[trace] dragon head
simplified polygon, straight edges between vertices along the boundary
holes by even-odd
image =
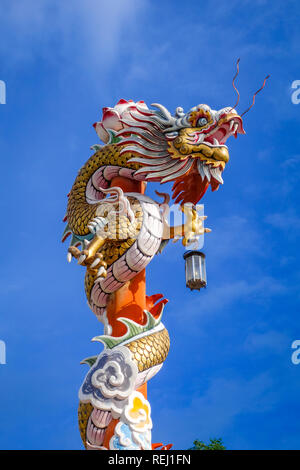
[[[212,109],[207,105],[201,104],[184,113],[182,108],[177,108],[174,116],[163,106],[159,104],[153,104],[154,109],[149,109],[143,101],[136,102],[120,100],[114,108],[104,108],[102,121],[94,124],[97,134],[106,143],[117,143],[120,147],[120,153],[129,156],[128,163],[136,163],[139,167],[132,177],[136,179],[163,183],[173,181],[172,196],[176,203],[183,204],[189,202],[196,204],[202,197],[210,185],[213,191],[217,190],[220,184],[223,184],[222,173],[229,158],[229,153],[226,144],[228,137],[244,133],[242,119],[232,107],[223,108],[217,111]]]
[[[168,142],[168,151],[173,160],[183,162],[186,164],[183,168],[186,170],[183,175],[179,175],[174,181],[173,190],[173,197],[176,203],[182,203],[191,202],[195,204],[200,200],[210,185],[213,192],[217,190],[220,184],[223,184],[222,173],[229,158],[228,148],[226,144],[227,139],[234,134],[236,139],[238,133],[244,134],[242,118],[231,108],[224,108],[218,111],[213,110],[208,106],[204,104],[200,104],[185,114],[181,108],[177,108],[176,113],[178,117],[175,122],[172,130],[165,134]]]

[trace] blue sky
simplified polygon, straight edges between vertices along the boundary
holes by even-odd
[[[238,85],[241,96],[239,111],[245,111],[268,72],[271,77],[252,110],[245,116],[244,125],[247,135],[228,141],[231,159],[224,173],[224,186],[215,193],[208,192],[203,199],[211,233],[206,236],[204,250],[207,257],[208,286],[205,292],[191,292],[184,286],[183,246],[170,244],[151,264],[147,271],[147,294],[162,292],[170,301],[165,310],[164,321],[171,335],[171,350],[162,370],[148,385],[154,425],[152,442],[174,443],[174,449],[189,448],[195,438],[222,437],[229,449],[300,449],[300,367],[291,363],[291,343],[300,337],[299,314],[299,188],[300,164],[299,137],[300,107],[291,102],[291,83],[300,78],[299,61],[300,46],[299,27],[300,6],[298,1],[209,1],[92,0],[65,2],[57,0],[2,0],[0,6],[0,79],[6,81],[7,105],[0,105],[1,198],[0,202],[2,226],[0,337],[7,345],[7,365],[0,365],[0,449],[82,449],[77,424],[77,392],[87,369],[79,363],[82,358],[100,352],[99,346],[89,340],[101,331],[101,326],[87,307],[83,287],[83,270],[66,262],[66,246],[60,242],[68,193],[78,170],[91,154],[89,147],[99,141],[91,124],[100,118],[102,106],[112,106],[121,98],[162,103],[173,112],[180,105],[186,110],[200,103],[206,103],[216,110],[234,104],[236,97],[231,84],[237,57],[241,58]],[[157,186],[149,188],[149,196]]]

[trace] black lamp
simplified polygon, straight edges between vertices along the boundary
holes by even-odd
[[[185,261],[186,286],[193,290],[199,290],[207,285],[206,278],[205,254],[199,251],[195,250],[191,250],[186,252],[183,256]]]

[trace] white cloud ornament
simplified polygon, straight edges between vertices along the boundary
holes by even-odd
[[[113,418],[118,418],[121,414],[128,401],[127,399],[134,389],[134,387],[138,373],[137,365],[133,362],[130,350],[123,346],[111,349],[105,349],[99,356],[95,364],[89,371],[79,391],[79,400],[85,403],[89,402],[95,408],[112,412]]]

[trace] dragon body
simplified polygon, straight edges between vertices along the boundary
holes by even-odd
[[[160,294],[145,298],[145,307],[138,316],[133,304],[119,311],[110,307],[114,298],[129,289],[168,240],[182,238],[185,247],[209,229],[203,228],[203,218],[197,215],[197,204],[209,187],[214,191],[223,183],[222,174],[229,157],[226,141],[229,136],[244,132],[241,118],[233,108],[224,108],[216,112],[206,105],[198,105],[187,113],[178,107],[173,117],[163,105],[155,104],[151,110],[142,102],[120,100],[114,108],[104,108],[102,120],[94,124],[95,130],[105,145],[94,145],[94,153],[80,170],[68,197],[67,213],[65,219],[67,225],[62,239],[72,236],[67,259],[76,258],[79,264],[86,268],[85,290],[89,306],[96,316],[104,325],[104,334],[93,339],[104,343],[104,349],[100,355],[83,360],[91,367],[79,392],[79,424],[82,440],[87,449],[151,449],[151,427],[150,406],[141,387],[158,372],[167,356],[169,348],[169,335],[161,321],[162,311],[167,300]],[[143,194],[147,182],[165,183],[173,181],[172,197],[187,219],[179,226],[171,227],[167,220],[170,197],[163,193],[156,193],[164,199],[158,202]],[[140,188],[133,191],[127,188]]]

